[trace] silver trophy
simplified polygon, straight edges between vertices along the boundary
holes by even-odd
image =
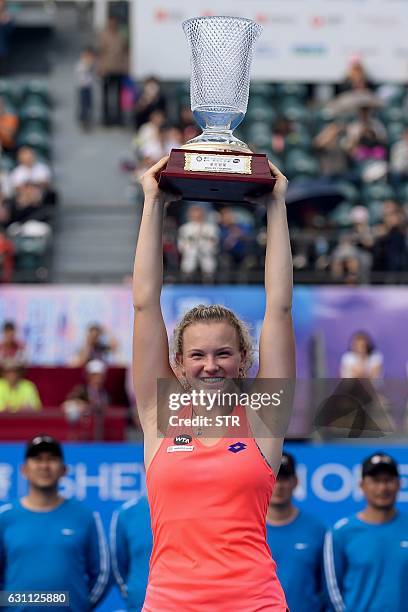
[[[186,143],[183,148],[224,151],[250,151],[245,143],[233,136],[232,132],[243,120],[247,107],[249,94],[250,72],[254,44],[263,28],[251,19],[222,16],[192,18],[183,22],[183,28],[191,49],[191,107],[195,119],[203,130],[202,134]]]

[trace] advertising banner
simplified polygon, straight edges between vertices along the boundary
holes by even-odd
[[[65,444],[64,449],[68,472],[61,482],[61,493],[68,498],[75,498],[100,513],[107,534],[113,511],[126,501],[146,495],[143,461],[143,450],[141,444],[103,444],[85,445]],[[361,461],[370,454],[380,449],[379,445],[371,443],[364,445],[324,444],[320,445],[288,444],[286,449],[294,455],[298,464],[297,468],[299,484],[295,493],[295,501],[298,506],[311,513],[329,528],[337,520],[362,509],[364,502],[359,486]],[[24,495],[27,489],[26,482],[19,472],[23,458],[24,444],[4,444],[0,445],[0,502],[4,503]],[[384,450],[393,456],[399,464],[401,479],[401,488],[398,505],[402,511],[408,511],[408,446],[386,446]],[[98,608],[99,612],[117,612],[125,608],[117,590],[113,589],[106,601]],[[189,496],[186,491],[186,504]]]
[[[149,0],[134,0],[133,5],[131,29],[132,52],[132,70],[137,79],[153,74],[162,79],[173,80],[187,80],[190,76],[189,51],[181,25],[182,21],[193,16],[230,15],[254,19],[264,27],[254,58],[252,72],[253,79],[274,81],[337,82],[343,79],[351,57],[359,55],[373,80],[405,82],[408,76],[408,44],[406,34],[408,27],[408,5],[406,0],[257,0]]]
[[[310,378],[313,342],[319,344],[325,371],[319,375],[335,378],[339,375],[340,358],[348,348],[350,337],[356,330],[364,330],[370,334],[377,348],[384,356],[384,374],[385,378],[406,379],[408,356],[408,331],[406,309],[408,301],[408,289],[403,287],[327,287],[299,286],[294,289],[293,312],[297,346],[297,378]],[[100,322],[119,341],[120,353],[116,362],[130,364],[133,316],[130,287],[102,286],[95,287],[54,285],[50,286],[15,286],[2,288],[0,295],[0,327],[8,318],[15,321],[27,346],[29,363],[40,365],[67,365],[84,340],[87,326],[93,322]],[[260,286],[180,286],[164,286],[162,294],[162,305],[165,322],[170,336],[175,325],[188,309],[198,304],[222,304],[230,308],[248,324],[255,341],[259,338],[265,308],[264,291]]]

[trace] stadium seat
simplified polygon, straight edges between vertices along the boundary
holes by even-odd
[[[392,122],[387,125],[387,129],[389,145],[391,146],[400,139],[401,136],[406,126],[403,122],[399,121],[395,121],[397,122]]]
[[[371,200],[367,205],[370,215],[370,223],[374,224],[378,223],[382,221],[383,211],[383,200]]]
[[[404,183],[397,188],[398,197],[401,203],[405,204],[408,203],[408,182]]]
[[[48,274],[48,263],[49,243],[50,237],[48,235],[35,237],[19,236],[11,237],[15,248],[15,265],[19,279],[23,280],[27,282],[43,281],[47,280]]]
[[[352,204],[357,204],[360,197],[360,192],[357,188],[352,182],[346,181],[340,181],[336,183],[336,185],[343,195],[346,201]]]
[[[28,82],[23,88],[22,93],[22,98],[24,103],[29,99],[36,99],[40,100],[44,104],[50,106],[51,101],[48,88],[42,81],[36,80]]]
[[[350,218],[350,213],[353,206],[352,202],[345,200],[340,204],[332,211],[328,215],[330,221],[336,225],[340,227],[348,227],[351,225]]]
[[[393,122],[404,122],[406,119],[406,112],[401,105],[389,105],[381,111],[380,116],[383,122],[387,125]]]
[[[50,131],[49,121],[44,122],[42,119],[34,118],[27,118],[21,121],[20,133],[27,132],[36,132],[34,131],[40,132],[47,136],[49,135]]]
[[[246,131],[246,140],[257,148],[270,148],[271,144],[271,129],[268,123],[260,121],[255,123],[252,123]]]
[[[276,112],[270,103],[266,103],[264,102],[261,104],[258,102],[249,105],[246,115],[246,119],[249,121],[262,121],[266,122],[271,126],[276,120],[277,116]]]
[[[275,92],[275,88],[273,84],[264,82],[252,82],[250,86],[250,100],[254,96],[258,96],[262,97],[266,101],[270,101],[274,96]]]
[[[12,157],[6,154],[2,153],[0,156],[0,169],[1,171],[10,172],[15,167],[15,163]]]
[[[278,98],[290,96],[296,97],[300,100],[306,100],[308,91],[306,85],[304,84],[293,82],[285,82],[276,85],[276,94]]]
[[[297,101],[291,97],[282,100],[280,107],[280,112],[286,119],[302,124],[306,124],[310,122],[312,118],[311,114],[307,107],[300,101]]]
[[[9,82],[4,80],[0,80],[0,97],[3,98],[7,108],[14,108],[18,105],[19,101],[19,95],[15,88]]]
[[[310,135],[307,131],[308,130],[300,129],[295,132],[291,133],[286,137],[285,142],[285,146],[288,151],[295,149],[302,150],[306,152],[310,153],[312,149],[312,139]]]
[[[382,202],[388,199],[393,199],[395,195],[393,188],[389,184],[385,182],[376,182],[364,186],[361,193],[363,201],[369,208],[372,202]]]
[[[28,146],[32,148],[44,158],[48,160],[50,159],[51,151],[51,144],[49,136],[43,131],[41,131],[37,130],[25,131],[21,132],[18,137],[17,142],[17,147]]]
[[[295,148],[288,152],[286,157],[285,170],[285,174],[292,178],[296,177],[299,175],[310,177],[318,175],[319,169],[319,163],[314,157],[304,152],[303,149],[295,149]]]
[[[49,130],[51,126],[51,121],[49,109],[45,105],[36,103],[35,104],[29,103],[23,106],[20,111],[19,115],[23,126],[27,121],[35,120],[39,124],[41,124],[44,130]]]

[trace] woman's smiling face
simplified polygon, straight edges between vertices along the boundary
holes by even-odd
[[[238,378],[243,361],[242,355],[239,349],[239,342],[237,332],[232,325],[225,321],[211,321],[206,323],[199,322],[189,325],[185,330],[183,336],[183,353],[178,355],[178,360],[183,375],[191,387],[216,390],[222,388],[226,379]]]

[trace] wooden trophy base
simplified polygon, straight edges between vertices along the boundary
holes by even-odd
[[[246,196],[258,196],[273,190],[276,180],[271,174],[266,155],[247,152],[225,151],[213,151],[186,149],[172,149],[166,168],[160,173],[159,184],[160,188],[174,193],[181,194],[183,199],[195,201],[230,202],[242,202]]]

